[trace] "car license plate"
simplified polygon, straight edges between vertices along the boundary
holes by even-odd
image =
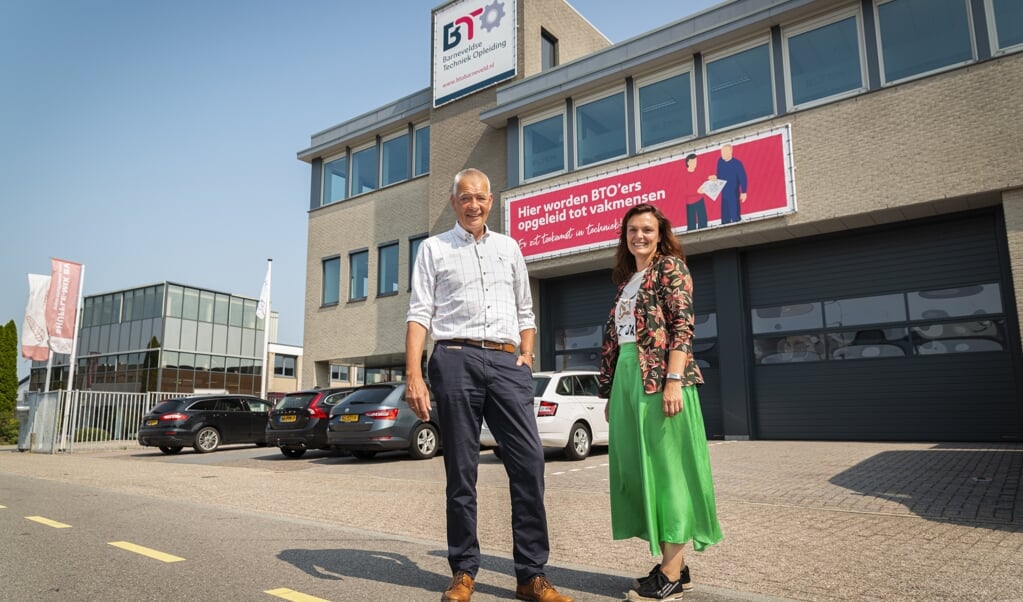
[[[158,425],[159,420],[155,419],[150,419],[145,421],[146,426],[154,426]]]
[[[283,415],[280,420],[282,423],[285,422],[296,422],[297,420],[297,416],[293,415]]]
[[[342,414],[341,417],[341,422],[349,423],[354,422],[358,422],[359,418],[359,414]]]

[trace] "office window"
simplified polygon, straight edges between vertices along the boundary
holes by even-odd
[[[416,260],[421,243],[426,239],[425,235],[420,236],[409,239],[409,289],[411,289],[412,283],[412,276]]]
[[[231,296],[229,303],[230,307],[228,323],[231,326],[235,326],[239,327],[242,325],[243,317],[243,300],[240,298]]]
[[[182,317],[191,320],[198,320],[199,298],[199,292],[197,289],[189,288],[184,288]]]
[[[295,377],[297,356],[284,355],[276,354],[274,360],[274,375],[278,377]]]
[[[224,294],[217,293],[215,301],[214,318],[214,323],[217,324],[226,325],[228,322],[229,296]]]
[[[863,80],[859,28],[856,15],[852,14],[826,24],[815,23],[786,33],[784,48],[788,67],[788,105],[795,107],[819,100],[863,89]]]
[[[773,80],[769,44],[763,43],[715,60],[708,60],[706,71],[708,106],[710,129],[716,130],[774,114]]]
[[[330,370],[330,381],[340,381],[349,382],[349,366],[337,365],[332,364],[329,366]]]
[[[215,293],[208,291],[200,291],[199,303],[198,320],[205,322],[212,322],[213,320],[215,296]]]
[[[333,257],[322,260],[322,286],[321,305],[334,305],[339,302],[340,270],[340,257]]]
[[[377,292],[378,296],[394,294],[398,292],[398,259],[399,247],[398,243],[383,245],[378,250],[379,254],[378,263],[378,288]]]
[[[183,293],[182,288],[174,285],[169,285],[167,291],[167,315],[173,317],[182,317]],[[132,309],[130,316],[132,320],[142,318],[143,300],[140,295],[138,300],[133,300]]]
[[[368,294],[368,251],[360,251],[350,254],[350,293],[349,300],[358,300],[367,298]]]
[[[623,156],[627,153],[625,102],[625,92],[620,92],[588,102],[578,104],[575,110],[576,154],[577,158],[576,165],[580,167]]]
[[[421,127],[416,128],[414,132],[414,176],[419,176],[429,173],[430,167],[430,126],[426,125]]]
[[[346,155],[335,160],[325,163],[323,167],[323,197],[321,203],[323,205],[330,204],[347,198],[348,166],[348,160]]]
[[[382,144],[381,175],[381,184],[385,186],[407,180],[409,176],[409,144],[410,138],[408,132],[386,140]]]
[[[998,50],[1005,50],[1012,47],[1023,45],[1023,3],[1018,0],[988,0],[988,14],[990,19],[989,24],[991,33],[990,37],[993,49]]]
[[[891,82],[965,62],[973,58],[969,16],[966,0],[891,0],[877,5],[879,38],[881,49],[883,78],[885,82]]]
[[[378,156],[377,147],[374,145],[352,153],[351,196],[375,190],[378,186],[377,181],[377,158]]]
[[[522,129],[523,154],[522,159],[523,180],[527,180],[545,175],[565,171],[565,149],[564,114],[559,114],[531,122],[523,122]]]
[[[689,137],[694,134],[692,93],[691,88],[691,74],[686,72],[648,83],[639,82],[637,86],[637,101],[640,137],[640,147],[645,148],[673,140]]]
[[[541,71],[545,71],[558,65],[558,39],[545,30],[541,30]]]

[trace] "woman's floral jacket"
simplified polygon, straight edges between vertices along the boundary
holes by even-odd
[[[694,315],[692,301],[693,282],[684,260],[676,257],[659,257],[654,260],[646,274],[637,293],[635,313],[636,323],[636,342],[644,392],[651,395],[662,390],[667,369],[668,353],[676,349],[685,355],[685,365],[682,375],[682,386],[703,384],[702,375],[693,357],[692,346],[694,327]],[[619,353],[619,347],[615,325],[615,310],[625,285],[623,282],[619,287],[604,331],[599,378],[599,396],[604,399],[609,397]]]

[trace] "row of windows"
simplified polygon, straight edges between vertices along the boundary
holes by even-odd
[[[429,152],[430,130],[429,125],[409,126],[407,131],[386,137],[380,137],[374,142],[362,147],[346,150],[344,155],[325,162],[323,168],[321,205],[326,205],[397,183],[429,173]]]
[[[151,319],[95,326],[81,329],[80,347],[84,354],[105,354],[161,347],[177,351],[193,351],[251,357],[258,357],[261,353],[264,331],[255,329],[167,317],[164,329],[164,320]]]
[[[257,301],[220,293],[175,285],[168,285],[166,292],[166,316],[210,323],[262,329],[263,325],[256,315]],[[164,285],[148,287],[86,298],[83,304],[82,328],[114,324],[161,317],[164,313]]]
[[[257,301],[226,294],[175,285],[167,285],[167,316],[229,326],[262,329],[264,324],[256,315]]]
[[[1007,336],[999,283],[977,285],[757,308],[751,311],[751,324],[754,337],[754,360],[758,365],[826,360],[860,359],[1007,350]],[[554,333],[554,361],[557,370],[598,368],[604,324],[557,329]],[[717,342],[716,313],[696,314],[694,328],[694,355],[701,368],[717,367]]]
[[[377,282],[376,297],[395,295],[399,290],[398,260],[399,256],[399,243],[395,241],[379,245],[377,251]],[[348,264],[348,301],[359,301],[367,298],[369,289],[369,250],[362,249],[350,252]],[[341,258],[336,256],[322,259],[322,286],[321,305],[335,305],[339,302],[341,294]],[[427,235],[418,235],[409,239],[409,263],[410,269],[408,286],[411,287],[411,267],[414,263],[419,247]]]
[[[780,49],[783,65],[775,65],[775,45],[768,32],[742,45],[704,55],[699,60],[667,72],[625,82],[617,88],[572,101],[563,108],[532,116],[520,122],[520,181],[526,181],[627,156],[633,136],[640,151],[697,136],[699,119],[713,132],[868,90],[868,64],[879,72],[882,86],[968,63],[978,57],[971,20],[970,0],[877,0],[871,18],[877,50],[867,47],[864,15],[857,4],[815,20],[781,28]],[[1023,49],[1023,3],[1018,0],[984,0],[990,43],[996,53]],[[776,107],[776,70],[782,71],[786,107]],[[703,96],[697,100],[695,80],[702,82]],[[702,116],[697,110],[699,100],[703,106]]]
[[[161,317],[163,307],[163,284],[137,289],[85,298],[83,302],[83,311],[81,323],[81,327],[97,326],[107,324],[115,324],[123,321],[140,320]]]
[[[1006,321],[999,316],[1003,311],[1000,286],[996,283],[954,288],[890,294],[759,308],[751,310],[754,338],[754,359],[757,364],[768,364],[813,361],[903,357],[915,355],[1001,351],[1007,348]]]

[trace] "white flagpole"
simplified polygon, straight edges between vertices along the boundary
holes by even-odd
[[[66,389],[71,391],[74,387],[74,375],[77,362],[76,361],[77,344],[79,336],[79,332],[83,311],[84,281],[85,265],[82,263],[81,268],[78,291],[78,296],[76,308],[76,316],[72,338],[72,342],[68,378]]]
[[[268,258],[267,272],[264,285],[264,289],[261,293],[261,297],[260,301],[264,304],[264,338],[262,354],[263,364],[261,379],[260,399],[266,399],[269,378],[272,368],[269,364],[269,356],[268,352],[269,340],[269,325],[271,317],[271,296],[270,291],[272,263],[272,258]]]

